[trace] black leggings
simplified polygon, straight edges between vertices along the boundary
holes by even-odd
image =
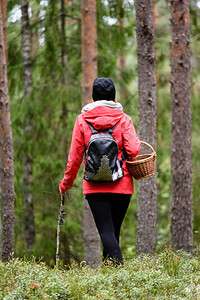
[[[121,226],[130,202],[131,195],[129,194],[101,193],[95,193],[91,194],[87,194],[85,199],[87,199],[95,221],[103,246],[103,259],[110,258],[119,263],[123,263],[123,261],[119,244],[119,238]]]

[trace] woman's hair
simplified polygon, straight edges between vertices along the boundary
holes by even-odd
[[[111,78],[96,78],[93,83],[92,97],[94,101],[103,100],[110,100],[114,101],[116,92],[114,84]]]

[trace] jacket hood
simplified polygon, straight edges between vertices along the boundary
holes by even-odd
[[[94,128],[98,130],[101,129],[105,128],[109,128],[115,125],[123,116],[123,108],[121,104],[120,103],[116,103],[112,101],[102,100],[98,101],[96,101],[92,103],[90,103],[83,107],[82,111],[82,115],[85,120],[86,121],[91,123]]]

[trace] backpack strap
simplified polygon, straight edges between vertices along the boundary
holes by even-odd
[[[108,128],[97,130],[91,125],[91,123],[86,121],[88,124],[93,134],[97,134],[98,133],[107,131],[107,133],[112,134],[113,131],[119,121],[112,127],[110,128]]]
[[[91,124],[91,123],[86,121],[88,124],[93,134],[98,134],[98,132]]]
[[[127,154],[125,148],[126,147],[123,147],[122,152],[121,158],[122,162],[127,158]]]
[[[108,128],[108,133],[111,134],[112,134],[113,131],[119,121],[113,126],[114,127]]]

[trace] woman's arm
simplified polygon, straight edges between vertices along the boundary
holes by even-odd
[[[137,136],[132,120],[128,115],[126,115],[125,120],[125,122],[123,128],[123,134],[122,132],[123,138],[123,145],[125,148],[126,152],[129,157],[135,157],[139,154],[141,149],[141,145],[140,141]]]
[[[75,179],[83,159],[84,147],[84,138],[82,132],[81,132],[79,123],[77,118],[74,126],[70,150],[68,158],[67,169],[64,175],[64,177],[62,181],[60,181],[59,188],[60,192],[63,194],[73,186],[73,182]]]

